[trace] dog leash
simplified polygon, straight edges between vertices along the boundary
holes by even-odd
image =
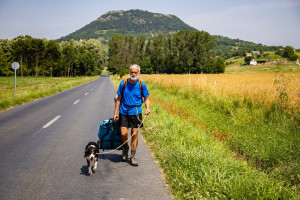
[[[95,153],[98,155],[102,155],[111,153],[115,151],[120,148],[125,144],[137,133],[141,126],[144,122],[148,115],[145,115],[145,116],[141,123],[138,127],[136,131],[122,144],[118,147],[112,150],[106,152],[100,153]]]

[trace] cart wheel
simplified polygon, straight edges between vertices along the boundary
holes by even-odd
[[[99,150],[100,148],[100,141],[98,139],[97,143]]]

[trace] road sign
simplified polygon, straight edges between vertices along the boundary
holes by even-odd
[[[16,70],[19,69],[20,66],[18,62],[13,62],[11,66],[12,68],[12,69]]]
[[[13,62],[11,66],[12,68],[13,70],[14,68],[15,74],[15,89],[14,90],[16,95],[16,70],[19,69],[20,66],[18,62]]]

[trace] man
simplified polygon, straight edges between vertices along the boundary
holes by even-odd
[[[139,125],[143,126],[142,121],[142,96],[145,100],[145,105],[146,109],[145,114],[148,115],[150,114],[150,101],[148,97],[149,93],[146,86],[144,82],[142,82],[142,92],[140,85],[138,77],[140,73],[140,66],[135,64],[130,67],[129,73],[130,71],[130,77],[127,81],[126,87],[124,89],[124,80],[120,82],[120,84],[117,93],[118,95],[115,106],[115,110],[113,118],[115,122],[118,118],[120,122],[121,132],[121,137],[123,142],[127,141],[128,137],[128,128],[131,128],[131,135],[136,133],[131,139],[131,153],[130,162],[132,166],[138,166],[138,163],[135,158],[135,155],[138,143],[138,134],[137,129]],[[128,153],[129,147],[127,143],[123,145],[122,158],[125,162],[128,158]]]

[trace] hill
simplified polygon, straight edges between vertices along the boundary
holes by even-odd
[[[80,29],[72,33],[57,40],[58,42],[63,41],[68,41],[72,39],[76,40],[93,38],[96,39],[101,39],[102,43],[106,43],[112,36],[119,33],[123,34],[138,35],[143,35],[149,37],[158,34],[165,34],[180,31],[178,30],[187,29],[193,31],[198,30],[186,24],[181,20],[177,17],[173,15],[167,15],[145,11],[139,10],[130,10],[126,11],[120,10],[122,11],[111,11],[103,15],[96,20],[87,25]]]
[[[176,16],[168,14],[153,13],[151,12],[139,10],[131,10],[125,11],[122,10],[118,11],[111,11],[103,15],[94,21],[78,30],[66,36],[59,38],[56,42],[75,40],[86,39],[84,40],[93,39],[99,39],[106,47],[109,39],[115,34],[132,35],[143,35],[147,37],[153,37],[154,35],[161,34],[165,35],[169,33],[173,33],[183,29],[187,29],[193,31],[198,30],[188,25]],[[238,39],[233,39],[223,36],[215,35],[217,46],[213,49],[216,53],[216,55],[221,56],[225,58],[245,54],[246,51],[273,51],[284,47],[271,47],[260,44],[256,44],[252,42],[245,41]]]

